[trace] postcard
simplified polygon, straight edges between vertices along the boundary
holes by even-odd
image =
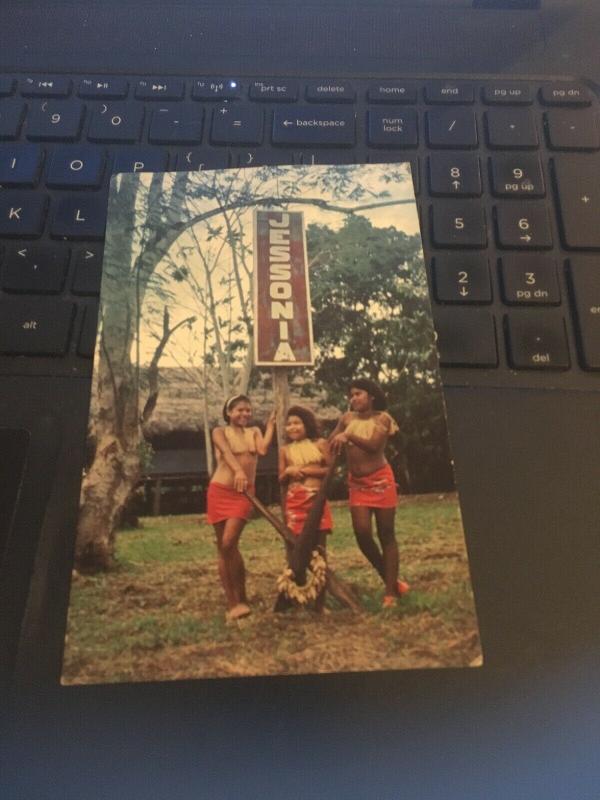
[[[409,164],[375,164],[350,166],[265,167],[210,171],[123,174],[112,177],[85,469],[82,478],[76,549],[62,679],[65,684],[152,681],[477,666],[482,659],[458,494],[455,484],[417,210]]]

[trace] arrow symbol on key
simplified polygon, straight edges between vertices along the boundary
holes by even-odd
[[[530,242],[532,237],[528,234],[524,236],[519,237],[521,238],[520,239],[528,243]]]
[[[85,260],[89,260],[89,259],[94,257],[94,253],[88,250],[85,251],[85,257],[84,255]]]
[[[16,252],[22,257],[26,257],[27,253],[27,249],[23,249]]]
[[[285,120],[284,119],[283,124],[286,128],[287,127],[290,125],[293,125],[293,121]]]

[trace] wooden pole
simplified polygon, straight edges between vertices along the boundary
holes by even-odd
[[[361,613],[362,609],[354,596],[352,591],[341,579],[337,577],[331,567],[327,564],[327,588],[334,597],[355,613]],[[285,542],[295,547],[297,538],[283,522],[279,519],[255,496],[245,491],[246,496],[262,516],[270,523]]]
[[[153,516],[159,516],[160,514],[161,499],[162,485],[162,478],[157,478],[154,488],[153,507]]]
[[[285,439],[285,423],[288,407],[289,409],[289,395],[288,376],[289,368],[285,367],[273,367],[272,372],[272,377],[274,401],[276,416],[276,427],[278,448],[281,447]]]

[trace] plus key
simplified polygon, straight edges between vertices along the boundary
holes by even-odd
[[[590,158],[573,156],[569,158],[556,159],[554,163],[554,173],[560,213],[561,233],[565,247],[571,249],[600,249],[600,227],[598,223],[600,216],[600,163],[590,162]]]

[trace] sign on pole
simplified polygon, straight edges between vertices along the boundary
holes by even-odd
[[[254,213],[254,276],[255,364],[261,366],[305,366],[314,364],[312,324],[304,220],[302,212],[257,209]]]

